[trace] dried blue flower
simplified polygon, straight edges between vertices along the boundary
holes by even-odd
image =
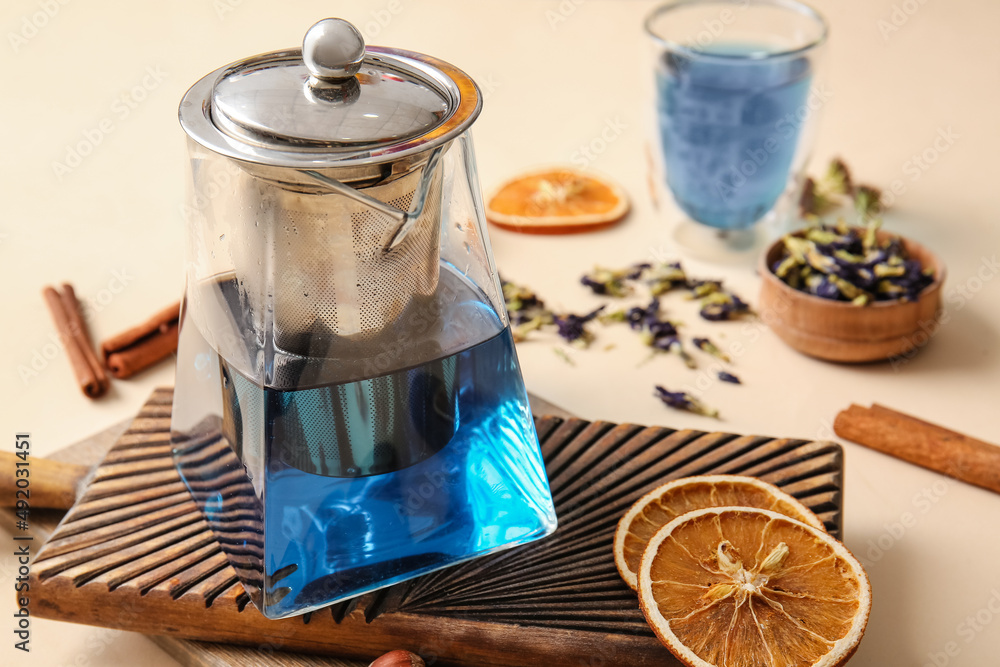
[[[800,214],[805,218],[822,216],[838,207],[838,202],[821,189],[814,179],[810,177],[805,180],[803,187],[803,191],[799,201]]]
[[[545,306],[542,300],[530,289],[501,279],[501,286],[508,314],[512,327],[512,335],[515,342],[520,342],[526,339],[527,335],[531,332],[553,323],[553,315]]]
[[[720,321],[737,319],[752,312],[748,304],[731,292],[719,291],[710,294],[702,300],[700,314],[705,319],[711,321]]]
[[[653,298],[651,302],[645,307],[636,306],[626,311],[625,319],[633,329],[651,329],[658,335],[671,335],[676,333],[674,326],[668,321],[664,321],[659,319],[660,307],[660,303],[657,298]]]
[[[637,280],[642,276],[644,272],[652,268],[651,263],[638,263],[627,269],[626,268],[625,278],[629,280]]]
[[[692,339],[693,344],[699,349],[707,353],[728,363],[732,363],[730,357],[726,354],[707,338],[696,337]]]
[[[649,318],[641,323],[641,328],[644,333],[648,333],[654,340],[666,337],[676,337],[678,334],[677,324],[668,320],[662,320],[654,318]]]
[[[840,291],[837,286],[826,277],[821,275],[811,275],[806,281],[806,285],[807,289],[810,293],[823,298],[832,299],[836,299],[840,296]]]
[[[665,404],[673,408],[683,410],[697,414],[710,417],[718,418],[719,415],[718,410],[708,408],[693,397],[683,392],[672,392],[659,385],[656,385],[654,395],[658,398]]]
[[[641,274],[642,268],[631,267],[624,269],[615,270],[599,267],[595,267],[591,272],[582,276],[580,282],[591,289],[596,294],[615,297],[624,297],[631,291],[626,281],[635,279]]]
[[[771,266],[772,272],[780,278],[784,278],[788,277],[792,270],[797,268],[800,264],[793,255],[789,255],[776,261]]]
[[[652,339],[647,343],[655,350],[671,353],[676,355],[690,368],[697,368],[697,362],[685,349],[679,338],[673,335],[659,337]]]
[[[644,322],[657,319],[660,307],[659,300],[655,298],[645,307],[636,306],[624,311],[624,321],[628,323],[632,329],[637,329],[641,328]]]
[[[512,335],[514,342],[522,342],[527,339],[528,334],[532,331],[539,330],[544,326],[552,323],[552,317],[550,313],[546,315],[540,315],[527,320],[521,321],[513,325],[511,329]]]
[[[517,324],[531,320],[548,312],[543,303],[532,290],[509,281],[501,280],[501,286],[507,311],[512,323]]]
[[[554,322],[557,327],[559,336],[568,342],[580,347],[587,347],[594,337],[593,334],[586,329],[585,325],[596,317],[606,307],[602,306],[587,314],[582,316],[573,314],[559,315],[554,316]]]
[[[881,190],[872,186],[865,185],[861,185],[856,188],[854,199],[855,208],[861,220],[866,221],[871,218],[876,217],[882,214]]]
[[[676,288],[688,286],[688,279],[679,262],[665,262],[652,266],[647,265],[641,276],[653,296],[658,296]]]
[[[736,384],[742,384],[738,377],[724,370],[720,370],[717,374],[720,381]]]
[[[723,290],[722,282],[718,280],[699,280],[689,280],[687,286],[690,291],[688,299],[693,299],[702,298]]]
[[[834,194],[852,194],[854,189],[850,172],[845,162],[841,158],[837,157],[831,160],[826,174],[823,183],[825,191]]]

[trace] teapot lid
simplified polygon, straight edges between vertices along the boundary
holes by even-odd
[[[210,149],[233,158],[266,165],[305,168],[337,167],[392,162],[430,149],[448,141],[469,127],[481,111],[481,97],[473,79],[449,64],[426,55],[382,47],[366,47],[362,35],[350,22],[330,17],[313,25],[306,33],[302,48],[266,53],[233,63],[202,78],[183,96],[179,111],[180,124],[194,140]]]

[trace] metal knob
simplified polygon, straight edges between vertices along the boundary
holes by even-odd
[[[303,40],[302,51],[303,60],[312,77],[317,82],[342,82],[352,78],[360,70],[365,54],[365,45],[364,38],[354,25],[345,20],[337,18],[328,18],[319,21],[309,28]]]

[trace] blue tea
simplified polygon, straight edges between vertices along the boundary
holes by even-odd
[[[767,49],[739,44],[715,44],[703,50],[705,58],[674,53],[664,54],[657,72],[658,113],[668,184],[679,206],[695,221],[723,229],[747,228],[763,216],[774,206],[786,186],[804,118],[811,77],[810,63],[805,57],[767,58]]]
[[[437,291],[402,318],[410,325],[405,346],[381,345],[393,370],[379,373],[380,359],[355,360],[331,350],[326,360],[280,352],[271,360],[267,383],[260,385],[198,337],[197,326],[185,326],[179,372],[203,372],[204,404],[219,403],[218,413],[175,442],[175,460],[199,507],[255,604],[267,617],[278,618],[304,612],[482,555],[543,537],[555,529],[556,517],[509,326],[501,322],[483,294],[443,261]],[[243,316],[237,286],[233,280],[216,285],[235,317]],[[361,379],[329,383],[329,376],[354,376]],[[418,326],[412,316],[435,313]],[[404,354],[422,360],[408,365]]]

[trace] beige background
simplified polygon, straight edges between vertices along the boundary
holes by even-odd
[[[42,285],[69,279],[91,307],[92,332],[97,340],[116,333],[178,297],[181,286],[183,135],[176,121],[177,102],[189,85],[209,70],[243,56],[297,44],[305,28],[321,16],[339,15],[357,22],[371,41],[433,53],[469,71],[487,92],[486,108],[475,129],[483,189],[529,165],[569,161],[611,121],[627,126],[591,165],[625,184],[635,208],[627,223],[605,233],[563,238],[535,238],[493,231],[496,262],[505,275],[533,287],[554,306],[580,312],[598,303],[576,281],[594,262],[614,266],[659,256],[679,257],[696,276],[722,277],[753,302],[760,284],[747,264],[708,265],[685,258],[672,239],[679,213],[668,198],[654,210],[647,187],[646,147],[653,139],[648,49],[639,25],[650,4],[635,2],[429,2],[417,0],[277,3],[260,0],[192,0],[155,4],[47,0],[52,18],[45,18],[40,0],[7,0],[0,13],[5,40],[1,48],[4,210],[0,220],[0,275],[5,286],[0,393],[4,447],[10,449],[16,429],[32,432],[34,454],[43,455],[135,412],[152,387],[173,382],[169,363],[114,387],[110,397],[92,403],[76,391],[66,359],[51,346],[53,328],[38,293]],[[618,343],[613,350],[572,351],[573,367],[553,355],[549,339],[522,345],[519,351],[529,389],[585,417],[805,437],[829,437],[833,415],[850,403],[878,401],[997,443],[1000,311],[998,174],[1000,81],[1000,4],[988,0],[816,1],[832,26],[828,84],[833,96],[824,109],[814,165],[842,153],[861,179],[884,186],[899,178],[906,186],[890,225],[938,249],[949,269],[946,297],[951,317],[927,349],[905,365],[837,366],[803,358],[758,326],[702,324],[688,303],[664,301],[693,331],[746,348],[734,367],[745,386],[710,384],[701,396],[722,411],[722,423],[668,410],[651,397],[652,384],[693,385],[699,376],[668,356],[640,366],[645,354],[625,332],[601,332],[601,341]],[[953,657],[937,655],[938,663],[974,667],[996,664],[1000,644],[1000,595],[1000,497],[846,444],[846,543],[866,562],[876,602],[868,631],[853,666],[923,665],[953,642]],[[12,558],[0,555],[0,633],[4,665],[168,665],[174,662],[144,637],[40,620],[34,622],[30,657],[11,649]],[[52,165],[101,125],[111,129],[74,170],[59,176]],[[959,138],[915,179],[911,160],[949,128]],[[893,530],[908,511],[916,525]]]

